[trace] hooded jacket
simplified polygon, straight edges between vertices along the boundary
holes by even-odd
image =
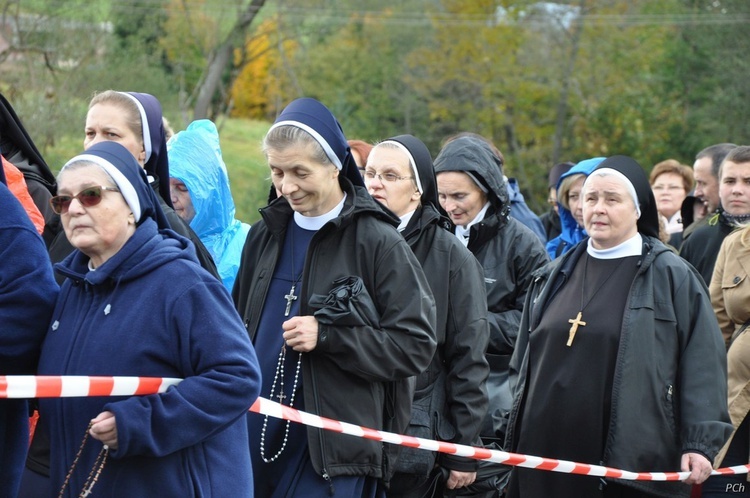
[[[547,241],[546,233],[543,225],[539,217],[530,209],[526,203],[523,195],[520,190],[520,186],[515,178],[508,178],[506,181],[511,209],[510,210],[510,216],[518,220],[538,236],[543,244]]]
[[[97,496],[121,497],[144,496],[248,496],[253,490],[245,414],[259,393],[260,377],[258,360],[224,286],[200,267],[190,242],[169,229],[159,230],[166,223],[156,194],[145,181],[146,173],[123,145],[105,140],[70,160],[63,168],[102,168],[114,181],[129,210],[136,228],[120,249],[92,271],[89,256],[77,250],[55,267],[65,278],[42,349],[38,373],[45,375],[82,375],[172,377],[183,379],[180,384],[161,394],[116,398],[51,398],[40,401],[41,420],[51,439],[50,477],[53,489],[60,489],[74,460],[78,460],[63,496],[78,496],[102,446],[92,438],[76,457],[76,452],[91,420],[105,410],[115,414],[118,448],[111,449],[95,490]]]
[[[698,452],[712,460],[731,432],[726,399],[726,362],[722,338],[705,288],[698,273],[656,238],[644,235],[642,260],[630,289],[624,314],[613,380],[610,422],[601,462],[588,462],[631,471],[679,471],[682,453]],[[511,366],[514,401],[506,442],[507,451],[515,451],[517,426],[522,411],[529,366],[529,333],[537,327],[546,305],[565,282],[587,245],[581,242],[571,251],[534,273]],[[686,497],[690,495],[690,487],[678,482],[622,481],[618,484],[663,497]]]
[[[379,207],[363,187],[355,187],[342,173],[338,181],[347,197],[340,216],[325,224],[312,238],[306,256],[300,292],[300,316],[312,315],[318,310],[309,303],[314,295],[327,296],[336,280],[343,277],[360,276],[380,317],[377,325],[343,325],[319,323],[318,343],[314,350],[302,356],[302,380],[305,410],[322,416],[376,429],[388,426],[388,413],[394,410],[386,396],[389,383],[414,376],[427,369],[435,351],[435,303],[428,284],[418,262],[408,245],[395,229],[398,221]],[[244,248],[240,270],[233,292],[234,299],[252,340],[257,335],[261,312],[284,240],[287,224],[292,221],[293,211],[286,199],[280,198],[260,210],[262,219],[253,225]],[[342,475],[387,478],[392,471],[389,450],[380,443],[308,427],[307,432],[311,461],[316,472],[326,478]],[[398,400],[408,414],[411,407],[411,392],[409,398]]]
[[[0,291],[0,375],[34,374],[36,370],[40,347],[44,337],[59,289],[52,276],[52,268],[47,257],[44,244],[22,207],[4,183],[0,182]],[[14,498],[17,493],[28,443],[28,408],[26,400],[4,399],[0,401],[0,498]]]
[[[572,213],[558,199],[558,211],[561,231],[560,235],[547,242],[546,249],[550,259],[554,259],[565,253],[576,244],[587,237],[585,229],[579,225]],[[573,175],[580,174],[587,176],[606,158],[598,157],[582,161],[560,176],[557,185],[558,193],[561,184],[565,179]]]
[[[260,378],[255,354],[224,286],[199,267],[188,240],[168,231],[158,232],[154,220],[146,219],[119,252],[94,271],[88,271],[88,258],[77,250],[55,268],[66,276],[42,352],[38,373],[45,375],[105,375],[174,377],[186,379],[165,393],[125,398],[52,398],[39,401],[51,440],[51,480],[53,489],[59,490],[90,420],[104,410],[115,413],[119,447],[111,453],[94,490],[97,496],[110,497],[155,496],[166,497],[205,496],[250,496],[253,486],[245,414],[259,393]],[[78,496],[102,443],[89,439],[64,496]]]
[[[488,386],[490,397],[489,417],[482,431],[482,437],[502,438],[510,404],[510,395],[507,382],[508,364],[514,347],[527,290],[532,280],[532,272],[549,261],[543,245],[537,236],[515,219],[509,217],[510,208],[507,188],[496,158],[485,142],[471,137],[462,137],[449,142],[442,150],[434,162],[436,174],[449,171],[469,172],[482,183],[488,191],[487,196],[491,206],[483,220],[470,228],[468,248],[482,265],[488,303],[488,317],[490,333],[487,355],[490,371]]]
[[[199,120],[190,124],[187,129],[176,134],[168,143],[168,151],[171,176],[182,181],[188,189],[195,213],[190,225],[212,256],[224,285],[231,291],[239,268],[242,249],[251,226],[235,219],[235,206],[230,189],[228,173],[222,158],[218,132],[214,124],[208,120]]]
[[[434,170],[429,152],[421,141],[410,135],[401,135],[387,140],[401,143],[413,158],[422,191],[421,203],[402,233],[422,267],[435,297],[437,316],[436,325],[437,349],[430,365],[417,379],[411,425],[408,435],[469,445],[476,444],[482,424],[487,412],[488,397],[485,383],[489,370],[484,354],[489,337],[487,318],[487,304],[481,266],[476,259],[450,231],[450,223],[439,204]],[[450,470],[477,471],[478,460],[415,449],[403,448],[396,465],[398,470],[426,477],[433,469],[436,457],[441,466]]]
[[[4,96],[0,93],[0,153],[23,173],[29,193],[43,216],[45,222],[44,237],[45,243],[49,246],[55,236],[61,229],[59,216],[54,213],[49,204],[49,200],[56,192],[56,180],[53,173],[43,158],[12,106]]]

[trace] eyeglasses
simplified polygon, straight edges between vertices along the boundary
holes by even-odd
[[[393,182],[408,179],[413,179],[413,176],[399,176],[394,173],[377,174],[373,171],[367,169],[364,173],[365,178],[371,180],[377,177],[380,181]]]
[[[88,208],[98,205],[101,201],[102,197],[102,190],[117,192],[119,192],[119,188],[113,187],[97,186],[93,186],[85,189],[73,196],[67,195],[61,195],[55,196],[50,199],[50,204],[53,210],[57,214],[66,214],[73,199],[77,199],[81,205]]]

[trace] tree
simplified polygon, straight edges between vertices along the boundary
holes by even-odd
[[[746,118],[750,112],[750,90],[746,82],[750,79],[750,65],[746,56],[750,47],[746,29],[750,16],[750,4],[742,0],[680,0],[681,21],[676,34],[666,45],[666,56],[662,72],[665,90],[679,97],[675,112],[681,122],[669,132],[670,147],[683,152],[683,156],[692,159],[698,151],[709,145],[722,142],[744,143],[750,135],[750,124]]]
[[[291,40],[282,40],[277,21],[271,18],[261,23],[253,35],[247,42],[244,52],[235,50],[235,66],[239,67],[240,71],[231,88],[232,115],[251,118],[273,120],[278,109],[278,104],[294,91],[290,87],[289,78],[283,77],[284,67],[283,61],[287,54],[292,57],[298,44]]]
[[[192,119],[213,118],[225,110],[228,99],[228,90],[235,75],[230,72],[234,51],[242,46],[250,26],[264,4],[266,0],[251,0],[247,3],[243,0],[218,4],[197,0],[189,3],[185,0],[171,0],[169,16],[165,29],[166,33],[161,42],[167,51],[170,62],[176,65],[181,83],[181,105],[185,116],[188,106],[193,106]]]

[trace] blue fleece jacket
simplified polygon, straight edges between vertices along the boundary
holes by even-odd
[[[588,236],[584,228],[580,226],[569,209],[565,208],[562,203],[558,200],[558,212],[561,224],[561,234],[547,242],[546,249],[551,259],[555,259],[568,251],[576,244]],[[561,184],[565,178],[577,174],[582,174],[587,176],[606,158],[602,157],[598,157],[581,161],[561,176],[557,184],[558,193]]]
[[[59,289],[54,280],[52,270],[43,240],[36,231],[24,209],[4,184],[0,182],[0,375],[34,374],[40,348]],[[0,498],[16,498],[28,442],[28,409],[26,400],[0,400]]]
[[[156,496],[160,498],[193,496],[214,497],[252,496],[253,486],[245,414],[259,393],[260,377],[257,359],[244,327],[224,286],[200,267],[188,240],[169,230],[158,232],[154,221],[146,219],[121,250],[94,271],[87,270],[89,258],[77,250],[55,268],[69,278],[64,282],[42,352],[39,373],[51,375],[107,375],[173,377],[186,379],[163,394],[114,398],[93,397],[48,399],[40,401],[51,439],[51,479],[53,489],[59,489],[80,445],[89,421],[103,411],[112,411],[116,418],[118,448],[111,453],[93,492],[98,497]],[[78,496],[102,444],[89,437],[64,496]]]

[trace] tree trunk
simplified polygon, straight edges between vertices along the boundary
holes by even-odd
[[[211,102],[220,85],[222,75],[225,69],[232,59],[233,50],[244,41],[245,35],[250,25],[264,4],[266,0],[252,0],[237,21],[225,39],[211,54],[201,82],[193,113],[193,119],[202,119],[207,118]]]

